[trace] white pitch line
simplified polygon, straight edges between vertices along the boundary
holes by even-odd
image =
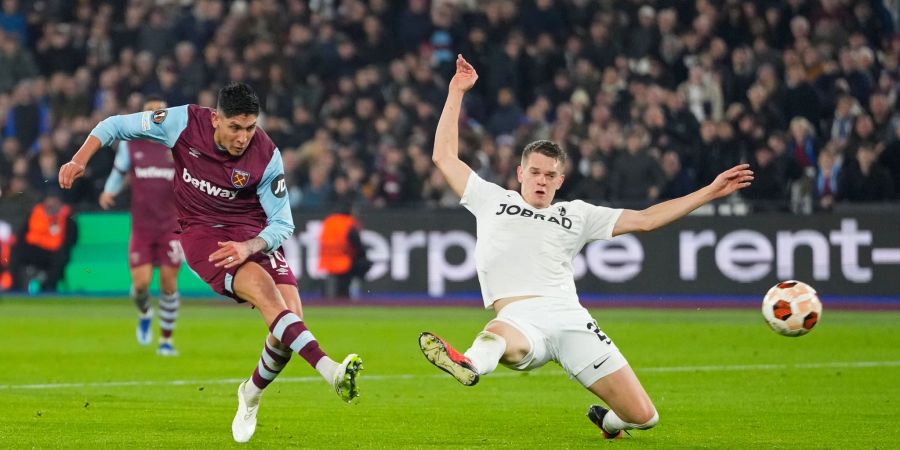
[[[893,361],[858,361],[786,364],[725,365],[671,366],[635,368],[636,373],[710,372],[803,369],[895,367],[900,366],[900,360]],[[197,385],[238,384],[246,380],[244,378],[226,378],[222,379],[121,381],[65,383],[24,384],[10,384],[0,385],[0,389],[57,389],[93,387],[173,386]],[[401,380],[432,378],[447,378],[446,374],[418,375],[409,374],[381,375],[364,375],[363,380],[368,381]],[[318,382],[323,379],[317,376],[305,376],[301,377],[281,377],[276,380],[281,383],[295,383]],[[564,374],[558,370],[543,370],[528,373],[528,376],[557,376]],[[491,374],[490,378],[499,378],[523,376],[523,372],[505,371]]]

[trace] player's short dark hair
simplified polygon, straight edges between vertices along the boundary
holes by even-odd
[[[259,99],[255,91],[247,84],[240,82],[231,82],[219,90],[218,96],[217,109],[226,117],[232,117],[244,114],[254,116],[258,116],[260,111],[260,104]]]
[[[165,102],[165,100],[163,96],[157,93],[153,93],[147,95],[144,100],[144,103],[151,102]]]
[[[521,159],[523,166],[529,155],[535,152],[539,153],[554,159],[559,163],[560,167],[564,167],[567,161],[568,156],[565,151],[562,150],[558,144],[548,140],[537,140],[527,145],[523,152]]]
[[[147,105],[149,103],[154,102],[152,103],[158,102],[163,104],[163,107],[166,107],[168,104],[164,98],[159,94],[153,93],[155,94],[150,94],[146,96],[143,102],[143,105]]]

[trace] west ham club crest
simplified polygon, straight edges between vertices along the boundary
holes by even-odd
[[[249,172],[237,169],[233,169],[231,179],[232,184],[234,187],[239,189],[244,187],[248,183],[250,178],[250,174]]]

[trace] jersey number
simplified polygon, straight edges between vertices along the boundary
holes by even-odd
[[[276,250],[276,251],[268,255],[272,269],[277,269],[280,267],[284,268],[288,266],[286,259],[280,252]]]
[[[181,246],[179,240],[170,240],[169,243],[170,248],[167,255],[173,263],[178,263],[183,260],[183,250]]]
[[[602,332],[596,322],[595,320],[591,322],[587,323],[587,329],[594,332],[601,341],[607,344],[611,344],[611,340]]]

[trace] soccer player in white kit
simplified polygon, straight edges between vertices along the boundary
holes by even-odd
[[[627,233],[655,230],[684,216],[705,203],[728,195],[751,184],[753,174],[744,163],[722,173],[709,185],[683,197],[657,204],[641,211],[595,206],[579,200],[551,204],[564,179],[566,154],[552,141],[537,141],[526,146],[517,173],[522,193],[504,189],[479,177],[458,156],[458,120],[464,94],[479,78],[473,67],[459,54],[456,63],[456,73],[450,82],[448,96],[436,130],[433,160],[461,201],[477,219],[476,267],[486,308],[493,308],[497,315],[475,339],[470,348],[462,355],[434,333],[424,332],[419,339],[420,347],[428,360],[467,386],[475,385],[480,377],[491,372],[501,363],[514,370],[533,370],[553,359],[570,375],[607,404],[609,409],[595,404],[588,409],[588,418],[609,438],[621,437],[623,430],[652,428],[660,417],[651,400],[624,357],[578,300],[571,261],[586,243]]]

